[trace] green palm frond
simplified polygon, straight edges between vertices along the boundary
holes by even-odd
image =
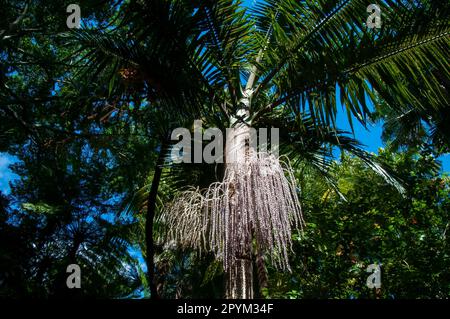
[[[313,167],[319,172],[333,185],[333,183],[330,172],[332,169],[335,152],[338,149],[358,158],[389,184],[396,188],[399,192],[404,193],[403,180],[394,171],[391,167],[377,161],[374,155],[369,153],[363,149],[363,145],[354,138],[350,136],[350,133],[324,124],[318,125],[310,115],[302,114],[295,117],[276,117],[266,122],[261,123],[262,127],[267,127],[267,125],[280,128],[280,149],[281,153],[287,155],[295,166],[302,165],[307,165]]]
[[[450,27],[449,20],[450,11],[448,3],[432,1],[390,1],[380,4],[383,18],[382,28],[378,31],[367,29],[363,17],[367,17],[365,1],[318,1],[312,4],[307,1],[294,4],[289,1],[280,1],[271,9],[281,13],[277,21],[272,21],[275,29],[272,42],[265,56],[265,69],[256,92],[269,88],[274,91],[273,102],[266,106],[262,106],[261,114],[285,103],[301,109],[307,108],[311,115],[328,124],[336,115],[335,101],[338,92],[346,109],[362,121],[369,112],[366,99],[374,100],[374,90],[393,106],[408,101],[416,107],[422,107],[412,91],[412,87],[421,87],[421,94],[425,94],[435,106],[445,96],[440,88],[438,79],[431,70],[438,69],[447,78],[450,71],[445,61],[448,60]]]

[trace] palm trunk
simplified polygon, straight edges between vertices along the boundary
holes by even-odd
[[[226,299],[253,299],[253,273],[252,260],[247,258],[236,258],[235,262],[231,267],[231,269],[227,271],[226,276]]]
[[[267,270],[264,263],[264,259],[260,252],[258,250],[255,257],[255,259],[256,269],[257,273],[259,293],[259,297],[264,298],[264,294],[263,292],[268,286],[268,277]]]
[[[240,243],[240,255],[234,256],[235,262],[228,268],[226,276],[226,296],[230,299],[253,299],[253,285],[252,240],[252,226],[240,218],[239,203],[232,199],[230,200],[231,206],[231,211],[236,212],[231,225],[239,230],[238,234],[241,238]],[[254,64],[252,68],[243,93],[244,93],[240,101],[240,108],[237,113],[237,117],[231,117],[230,122],[235,134],[227,135],[226,148],[226,157],[227,165],[239,165],[240,162],[245,162],[248,156],[253,156],[252,151],[256,151],[250,148],[250,129],[251,123],[249,122],[251,101],[253,93],[253,89],[257,74],[257,68]],[[260,62],[266,48],[265,46],[259,53],[256,62]],[[266,37],[267,44],[270,36],[271,29],[268,29]],[[243,225],[247,225],[246,230],[238,227]],[[241,191],[236,188],[236,192]]]
[[[161,144],[161,148],[154,171],[154,174],[152,182],[150,191],[148,195],[147,202],[147,207],[145,228],[146,240],[146,253],[147,275],[147,279],[150,290],[151,299],[157,299],[158,297],[157,288],[155,282],[154,248],[153,231],[154,220],[156,208],[156,202],[158,190],[161,178],[162,171],[164,162],[164,148],[166,147],[167,141],[163,141]]]
[[[234,252],[235,256],[231,256],[233,261],[227,268],[226,273],[226,297],[229,299],[253,299],[253,278],[252,255],[252,235],[251,225],[245,219],[247,215],[242,212],[243,206],[238,200],[241,190],[238,185],[234,185],[234,193],[230,195],[229,202],[231,214],[231,219],[228,224],[229,229],[228,233],[238,238],[228,239],[226,245],[238,245],[233,249],[228,249]],[[226,162],[227,168],[231,174],[240,167],[245,164],[251,150],[250,150],[248,141],[250,137],[249,132],[250,127],[241,120],[239,121],[227,135],[226,148]]]

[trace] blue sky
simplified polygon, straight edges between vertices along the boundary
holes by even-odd
[[[14,174],[10,169],[9,166],[17,161],[17,158],[16,158],[5,153],[0,153],[0,191],[3,193],[9,193],[10,190],[9,183],[11,181],[18,178],[18,175]]]
[[[368,151],[373,153],[378,154],[379,148],[384,148],[385,146],[381,138],[382,131],[382,127],[383,123],[379,122],[372,125],[368,125],[367,129],[361,124],[357,120],[353,120],[353,125],[356,138],[364,145],[364,149]],[[337,116],[337,126],[341,129],[351,132],[351,128],[348,122],[346,114],[343,112],[339,112]],[[445,154],[437,159],[442,162],[442,172],[450,172],[450,154]],[[338,105],[338,109],[341,107]]]

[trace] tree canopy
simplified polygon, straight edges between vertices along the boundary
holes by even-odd
[[[252,239],[252,258],[257,296],[281,298],[446,298],[450,293],[448,229],[450,217],[449,177],[443,173],[437,157],[449,152],[449,94],[450,4],[445,1],[381,1],[382,23],[380,30],[366,27],[367,2],[358,0],[257,1],[248,9],[241,1],[127,0],[97,0],[82,4],[82,28],[68,30],[65,0],[37,1],[0,0],[0,151],[18,158],[10,169],[20,177],[11,183],[10,194],[0,193],[0,296],[13,297],[131,298],[136,297],[224,297],[227,271],[213,252],[202,253],[166,240],[167,228],[161,214],[186,187],[203,189],[227,176],[224,164],[172,164],[168,155],[174,143],[169,136],[176,127],[192,128],[193,120],[201,119],[205,128],[217,127],[222,130],[242,123],[253,128],[280,128],[280,154],[289,159],[305,223],[304,232],[293,231],[289,238],[293,245],[289,255],[291,272],[280,272],[269,262],[278,256]],[[383,123],[383,137],[386,147],[374,155],[366,151],[355,135],[340,128],[337,113],[342,111],[351,123]],[[366,288],[367,265],[381,263],[382,289]],[[66,288],[69,264],[79,264],[82,270],[82,289]]]

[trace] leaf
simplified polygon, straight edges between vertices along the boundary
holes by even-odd
[[[41,214],[54,214],[56,211],[57,210],[53,207],[44,203],[33,204],[31,203],[23,203],[22,206],[23,209]]]
[[[223,269],[222,262],[218,261],[219,260],[214,260],[208,267],[205,272],[205,273],[201,286],[204,286],[210,282],[217,276],[221,275],[223,273]]]

